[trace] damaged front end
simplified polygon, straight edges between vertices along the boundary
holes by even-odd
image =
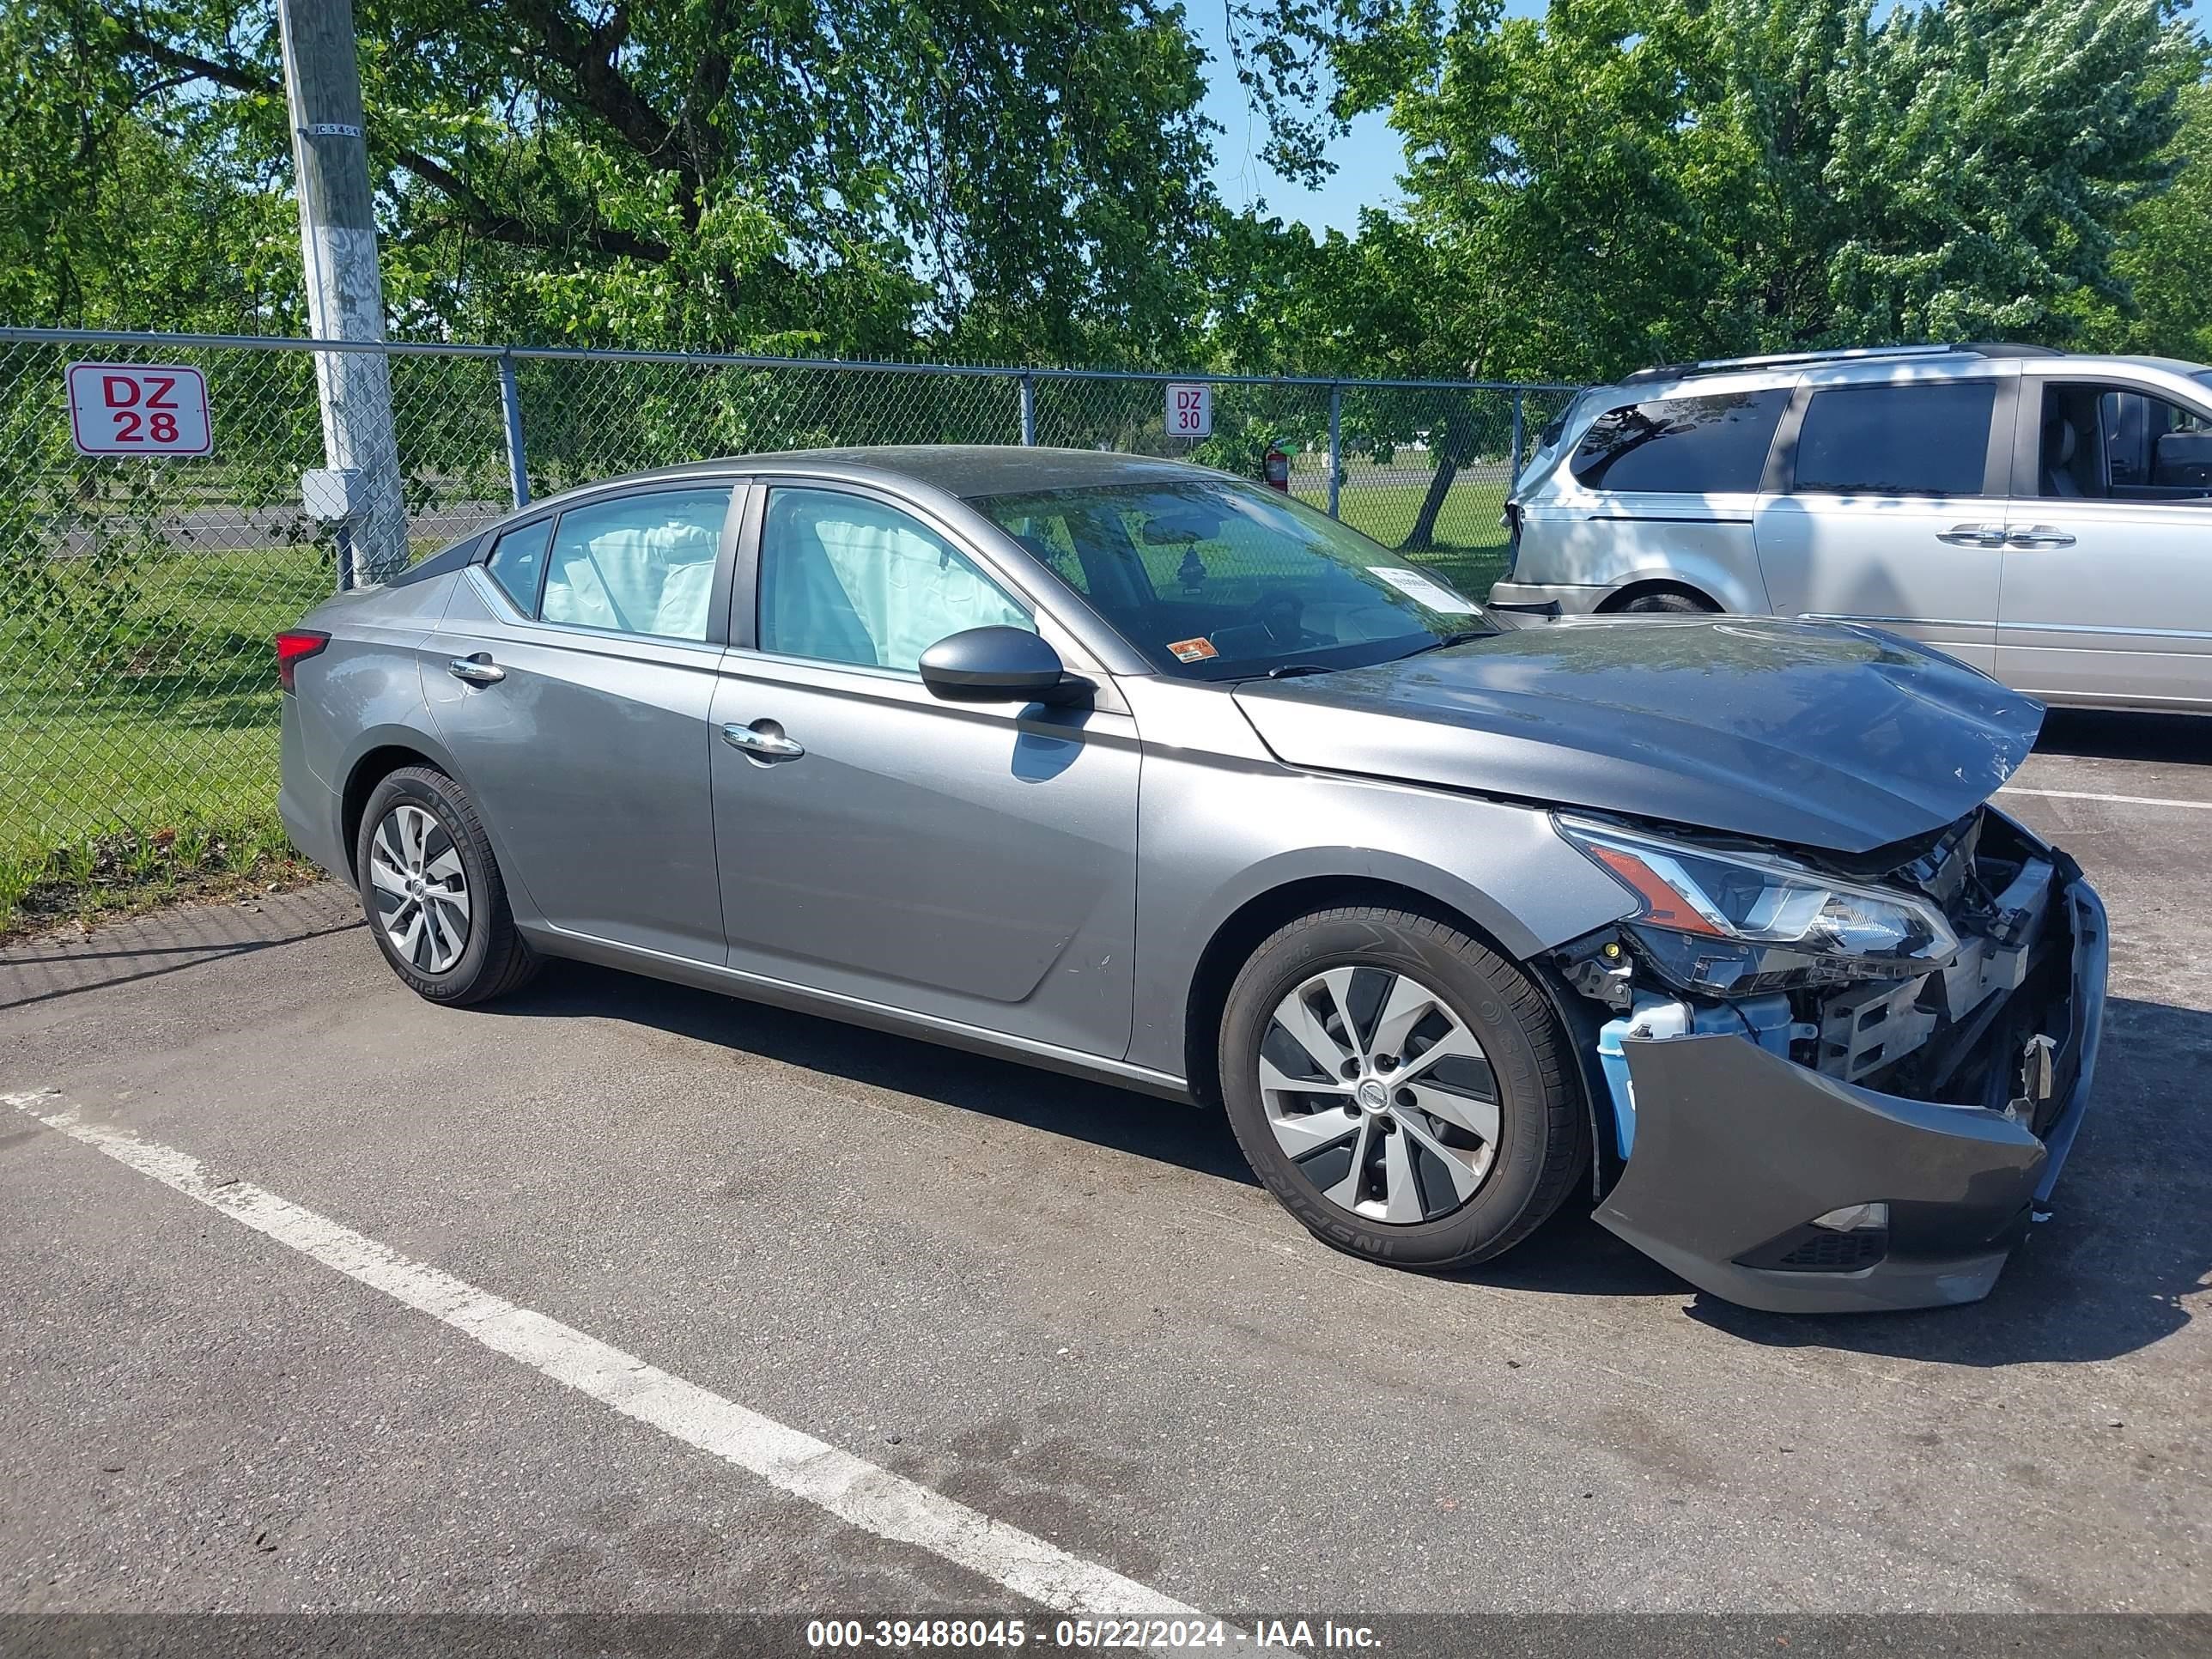
[[[2103,907],[2072,860],[1987,805],[1920,842],[1856,858],[1778,855],[1768,848],[1585,818],[1561,818],[1559,829],[1638,897],[1638,915],[1555,952],[1551,966],[1592,1006],[1622,1174],[1596,1212],[1601,1223],[1705,1291],[1753,1308],[1807,1313],[1966,1303],[1984,1296],[2055,1181],[2078,1127],[2094,1071],[2104,1001],[2108,939]]]

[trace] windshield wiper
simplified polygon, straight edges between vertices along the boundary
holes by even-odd
[[[1295,663],[1278,665],[1267,671],[1266,678],[1281,679],[1326,673],[1333,671],[1325,665],[1308,663]]]
[[[1463,630],[1438,638],[1408,653],[1410,656],[1474,642],[1493,637],[1497,630],[1486,629]]]

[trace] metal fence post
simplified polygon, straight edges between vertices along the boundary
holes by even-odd
[[[517,373],[512,352],[502,353],[499,361],[501,404],[505,426],[506,450],[513,504],[517,510],[529,504],[530,495],[526,469],[526,457]]]
[[[1019,379],[1021,444],[1025,447],[1035,447],[1036,443],[1036,380],[1034,374],[1024,373]]]
[[[1511,459],[1508,473],[1508,491],[1509,496],[1517,484],[1518,475],[1522,463],[1524,438],[1523,393],[1516,388],[1511,397]]]
[[[1340,423],[1342,386],[1334,383],[1330,388],[1328,411],[1328,511],[1332,519],[1340,516],[1340,490],[1343,474],[1341,454]]]

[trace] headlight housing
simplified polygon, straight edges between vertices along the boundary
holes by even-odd
[[[1917,976],[1948,963],[1960,947],[1956,934],[1936,907],[1911,894],[1848,882],[1776,857],[1712,849],[1562,816],[1554,821],[1561,835],[1603,868],[1639,901],[1640,910],[1628,924],[1663,976],[1686,989],[1738,997],[1819,982]]]

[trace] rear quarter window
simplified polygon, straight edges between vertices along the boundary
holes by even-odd
[[[1770,445],[1791,392],[1786,388],[1747,392],[1668,398],[1614,407],[1598,416],[1578,443],[1569,468],[1579,483],[1593,489],[1703,494],[1755,491],[1759,488]]]

